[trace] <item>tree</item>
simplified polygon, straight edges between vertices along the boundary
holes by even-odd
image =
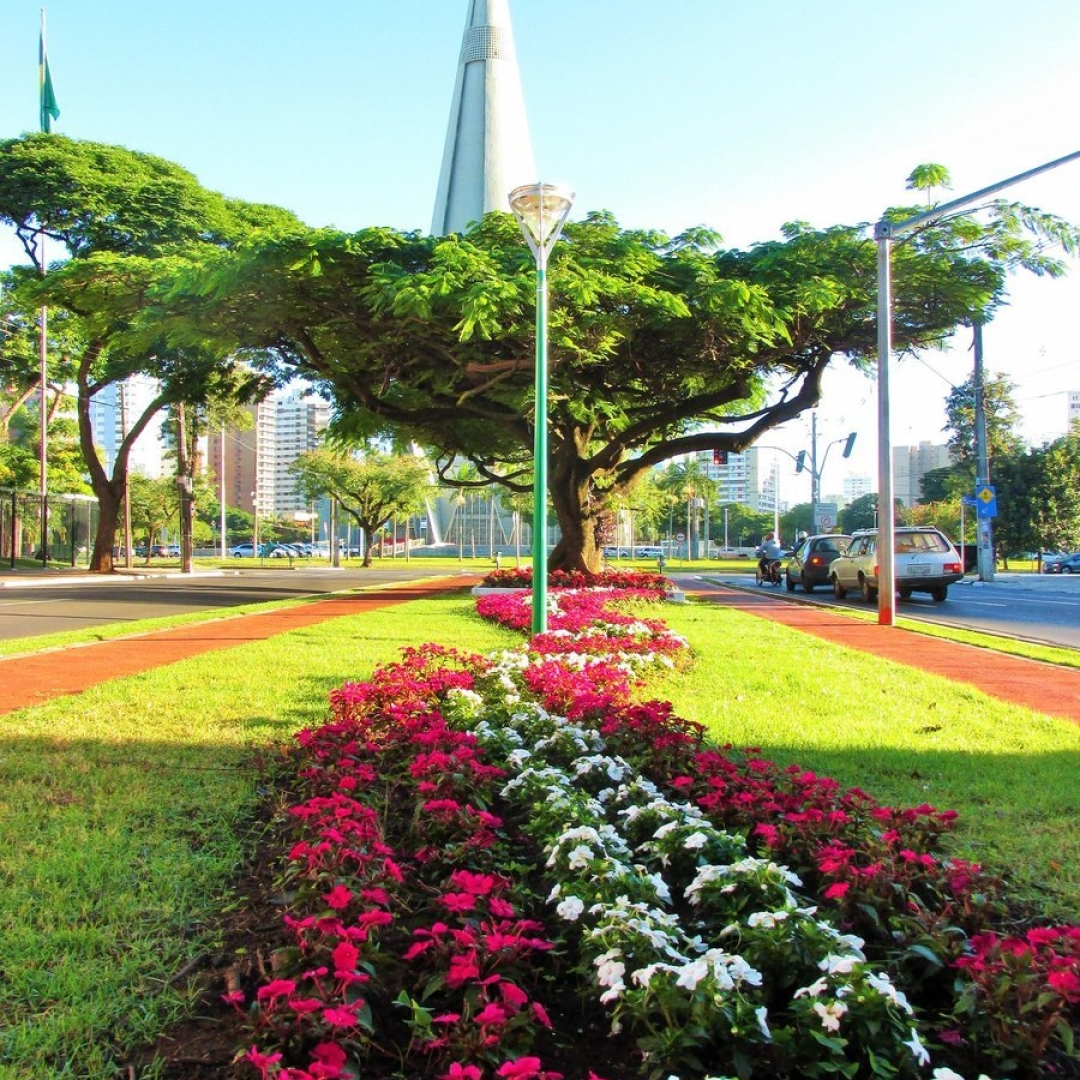
[[[1080,430],[1075,424],[1069,434],[1043,447],[1032,454],[1040,475],[1031,492],[1030,511],[1034,537],[1040,550],[1059,551],[1080,551]]]
[[[818,403],[824,371],[841,359],[866,369],[876,349],[876,252],[862,228],[787,226],[782,241],[759,244],[747,251],[723,250],[716,235],[698,228],[673,239],[656,232],[621,230],[610,216],[598,213],[567,226],[549,264],[549,491],[562,536],[550,565],[595,570],[601,565],[597,526],[610,519],[612,502],[657,464],[701,451],[746,449],[766,432]],[[191,305],[177,313],[177,326],[231,326],[220,342],[226,350],[256,347],[275,351],[278,366],[315,381],[337,404],[337,429],[359,439],[392,429],[436,450],[440,475],[464,457],[491,481],[524,491],[531,473],[535,332],[532,258],[511,215],[493,213],[466,236],[429,237],[374,228],[350,235],[324,230],[274,237],[221,255],[169,292],[173,302],[185,294]],[[1018,263],[1049,274],[1061,269],[1034,241],[1048,234],[1072,244],[1076,237],[1063,223],[996,204],[996,215],[984,226],[967,217],[947,219],[913,235],[893,250],[896,348],[907,351],[940,345],[958,324],[989,317],[1003,299],[1008,270]]]
[[[136,471],[128,475],[128,495],[130,507],[133,547],[141,543],[145,550],[146,565],[150,564],[153,546],[164,529],[178,518],[180,508],[179,491],[175,478],[166,476],[152,479]]]
[[[877,517],[878,495],[874,491],[853,499],[850,503],[839,512],[838,520],[842,533],[850,533],[859,529],[875,528],[877,524]]]
[[[733,503],[720,507],[720,519],[722,523],[725,510],[727,514],[727,528],[730,542],[734,547],[757,546],[766,532],[771,531],[774,524],[774,516],[770,513],[755,510],[748,506]]]
[[[1013,397],[1015,386],[1009,379],[999,374],[983,376],[983,399],[988,457],[991,463],[1020,449],[1022,443],[1017,431],[1020,419],[1020,413]],[[953,389],[946,399],[947,425],[943,430],[949,434],[948,444],[959,466],[958,473],[971,479],[966,488],[967,493],[973,492],[976,466],[975,412],[976,400],[976,388],[973,376]]]
[[[197,263],[201,253],[237,244],[259,229],[298,224],[293,216],[275,208],[243,203],[204,189],[189,172],[163,159],[104,144],[77,141],[53,134],[33,134],[0,142],[0,221],[12,226],[32,265],[17,269],[12,277],[25,311],[37,304],[62,307],[70,314],[63,324],[70,337],[65,357],[78,390],[77,407],[81,448],[100,511],[90,570],[110,571],[131,446],[159,410],[176,401],[202,401],[207,391],[235,362],[226,354],[207,350],[196,327],[182,348],[171,346],[153,327],[156,311],[149,298],[152,285],[161,299],[167,281],[175,280],[180,262]],[[94,445],[90,401],[107,388],[139,372],[160,379],[161,391],[141,415],[134,417],[116,453],[112,475],[107,474]],[[67,256],[65,264],[54,263],[44,281],[45,256]]]
[[[290,468],[307,498],[313,500],[327,496],[333,497],[358,525],[364,537],[364,567],[371,566],[374,535],[392,519],[418,513],[431,489],[429,466],[413,455],[393,456],[372,452],[359,459],[337,450],[319,449],[300,455]]]

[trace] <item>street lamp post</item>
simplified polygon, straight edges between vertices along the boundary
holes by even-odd
[[[890,242],[920,227],[1023,181],[1080,158],[1080,150],[929,209],[897,223],[883,218],[874,226],[874,238],[877,244],[878,289],[877,294],[878,368],[878,463],[879,481],[878,504],[878,624],[895,625],[895,514],[891,454],[889,368],[892,346],[892,299]]]
[[[546,274],[548,257],[561,232],[573,203],[575,193],[559,185],[539,183],[516,187],[509,195],[510,205],[536,261],[536,341],[534,449],[534,510],[532,544],[533,585],[532,606],[532,635],[544,633],[547,627],[547,502],[547,289]]]

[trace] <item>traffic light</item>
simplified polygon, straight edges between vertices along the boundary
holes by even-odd
[[[842,455],[845,458],[849,458],[852,452],[857,433],[853,431],[848,436]]]
[[[800,473],[805,468],[806,450],[800,450],[796,457],[796,473]]]
[[[714,449],[713,454],[713,465],[727,465],[728,461],[728,452],[724,450]]]

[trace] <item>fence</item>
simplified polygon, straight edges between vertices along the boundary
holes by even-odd
[[[40,494],[0,488],[0,561],[14,567],[19,559],[39,561],[44,565],[51,561],[73,565],[88,565],[98,521],[98,503],[94,497],[81,494],[53,494],[43,498]]]

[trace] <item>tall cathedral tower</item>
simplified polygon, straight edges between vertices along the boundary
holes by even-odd
[[[537,180],[509,13],[509,0],[470,0],[461,49],[431,231],[434,236],[463,231],[490,210],[509,210],[508,194],[514,187]]]

